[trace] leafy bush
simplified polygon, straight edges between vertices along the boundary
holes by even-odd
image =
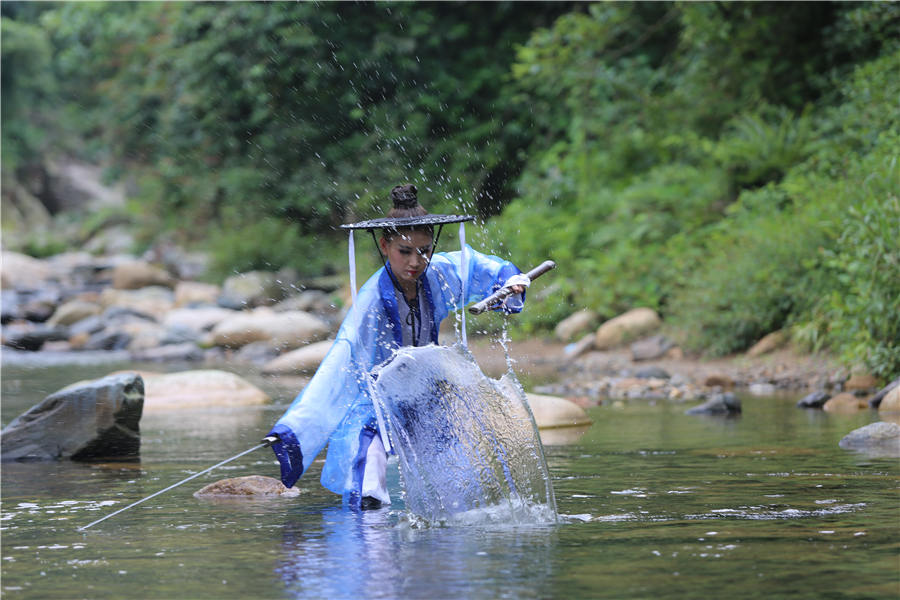
[[[303,232],[297,227],[285,221],[272,218],[247,221],[243,219],[237,211],[226,210],[223,220],[223,227],[211,232],[208,244],[210,249],[212,262],[210,275],[218,280],[235,273],[253,270],[277,270],[283,267],[294,267],[302,276],[312,276],[335,271],[339,268],[346,270],[346,245],[336,243],[328,245]]]
[[[820,248],[832,246],[836,237],[835,223],[840,207],[835,204],[787,202],[784,190],[773,184],[754,191],[745,191],[729,212],[729,218],[711,229],[704,249],[705,255],[674,296],[671,307],[673,322],[677,323],[682,343],[691,350],[712,355],[721,355],[745,349],[766,334],[791,324],[798,314],[804,314],[815,299],[815,293],[824,291],[819,278],[821,257]]]
[[[847,209],[843,215],[844,227],[834,249],[827,252],[826,266],[835,283],[834,289],[819,302],[817,317],[828,341],[840,351],[847,363],[865,365],[874,373],[887,380],[900,374],[900,255],[900,157],[895,150],[900,147],[900,132],[895,130],[882,135],[885,139],[883,151],[875,153],[861,164],[855,177],[836,185],[836,192],[848,200]]]

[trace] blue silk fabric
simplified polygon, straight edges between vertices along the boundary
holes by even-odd
[[[328,452],[321,479],[322,485],[334,493],[346,495],[353,491],[353,464],[359,448],[360,432],[376,416],[368,387],[373,368],[386,362],[403,341],[394,286],[386,269],[390,269],[389,263],[385,268],[379,269],[361,288],[337,335],[334,343],[315,374],[270,432],[283,440],[272,446],[281,466],[282,480],[287,487],[292,486],[327,444]],[[426,311],[421,317],[432,319],[432,339],[422,343],[436,343],[440,324],[450,313],[482,299],[500,288],[509,277],[520,272],[516,266],[506,260],[476,252],[467,246],[467,282],[464,288],[461,276],[461,252],[436,253],[422,277]],[[508,312],[520,312],[524,295],[509,297],[501,310]]]

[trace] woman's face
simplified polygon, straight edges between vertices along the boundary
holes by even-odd
[[[423,231],[407,230],[398,233],[389,239],[382,237],[379,243],[380,249],[387,259],[396,278],[401,282],[410,283],[415,282],[425,270],[431,258],[433,251],[433,243],[432,236],[428,233]]]

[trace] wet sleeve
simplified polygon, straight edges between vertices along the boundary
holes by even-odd
[[[358,375],[349,340],[338,338],[313,377],[272,429],[269,435],[277,435],[281,441],[271,445],[281,466],[282,482],[290,488],[324,447],[333,432],[344,418],[351,405],[361,392]]]
[[[367,283],[357,298],[357,303],[347,315],[332,347],[307,385],[272,428],[270,435],[277,435],[281,441],[271,445],[281,466],[283,484],[289,487],[305,472],[346,416],[353,405],[368,398],[368,386],[366,380],[377,355],[377,333],[380,329],[375,288]]]
[[[467,305],[481,300],[501,288],[508,278],[521,272],[513,263],[492,255],[483,254],[474,250],[470,247],[466,246],[467,255],[466,294],[463,305]],[[448,262],[456,286],[462,288],[462,251],[441,254]],[[524,294],[518,294],[508,298],[497,310],[509,313],[520,313],[524,304]],[[454,304],[458,299],[462,290],[455,290]]]

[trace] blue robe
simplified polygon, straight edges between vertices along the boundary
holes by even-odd
[[[375,412],[369,389],[370,374],[374,367],[385,362],[402,343],[402,332],[394,286],[387,271],[389,264],[373,275],[361,288],[337,335],[334,343],[313,377],[268,434],[278,436],[281,441],[271,445],[280,463],[282,481],[288,487],[292,487],[327,443],[328,451],[321,479],[324,487],[347,498],[358,492],[361,481],[359,458],[377,431]],[[453,310],[462,310],[467,304],[480,300],[500,288],[509,277],[520,272],[516,266],[499,258],[478,253],[466,245],[467,265],[466,282],[462,281],[461,252],[435,253],[428,267],[420,278],[425,297],[423,319],[431,319],[431,339],[422,343],[436,343],[440,324]],[[508,298],[503,308],[507,312],[519,312],[522,307],[521,295]]]

